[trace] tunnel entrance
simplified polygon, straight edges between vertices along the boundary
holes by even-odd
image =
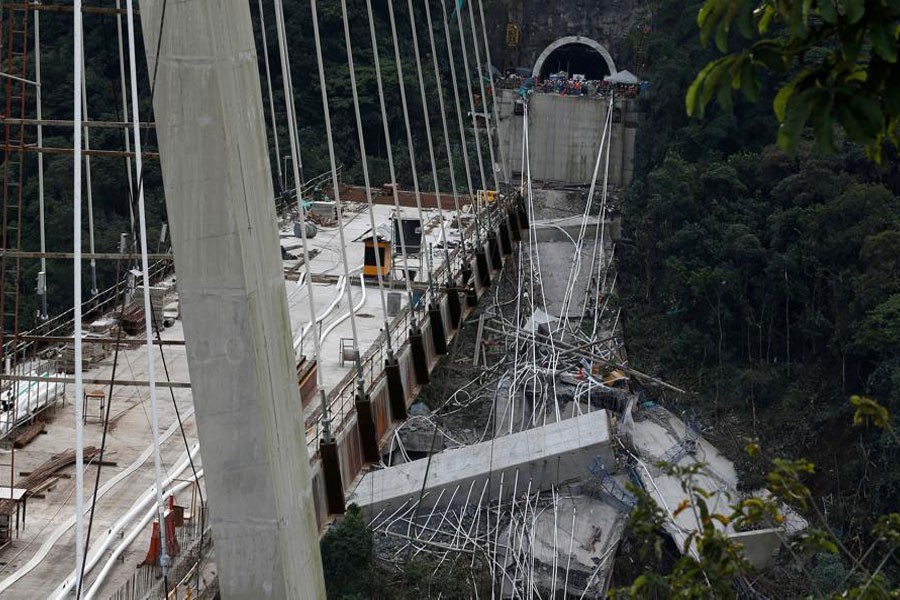
[[[594,40],[579,36],[567,36],[557,40],[545,48],[535,62],[532,75],[536,77],[544,78],[553,73],[564,71],[570,75],[581,74],[590,80],[599,80],[608,75],[615,75],[617,71],[614,61],[606,48]]]
[[[584,75],[587,80],[601,80],[606,76],[611,74],[608,67],[599,52],[588,46],[581,44],[567,44],[553,51],[544,61],[540,74],[541,79],[545,79],[552,74],[564,71],[571,77],[575,74]]]

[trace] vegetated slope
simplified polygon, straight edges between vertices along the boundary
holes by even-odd
[[[771,94],[757,105],[739,102],[731,114],[713,108],[703,121],[687,121],[683,101],[686,88],[708,57],[699,45],[693,9],[665,0],[657,6],[649,49],[651,88],[644,99],[647,116],[639,134],[638,173],[625,205],[625,235],[620,276],[627,310],[626,337],[635,366],[652,371],[692,391],[687,397],[667,399],[677,408],[697,407],[720,447],[736,460],[745,487],[759,486],[772,456],[808,457],[818,465],[812,486],[820,508],[827,507],[829,525],[847,541],[867,530],[872,518],[900,505],[900,448],[880,430],[852,426],[851,394],[868,394],[896,415],[900,410],[900,181],[895,158],[879,171],[854,144],[844,144],[837,155],[819,156],[803,145],[795,158],[773,149],[776,122],[770,112]],[[749,460],[741,450],[749,438],[759,438],[764,458]]]

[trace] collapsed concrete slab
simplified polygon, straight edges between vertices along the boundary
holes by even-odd
[[[707,505],[712,513],[730,514],[731,506],[744,495],[738,492],[738,478],[733,463],[696,432],[692,433],[683,421],[662,407],[658,406],[641,411],[641,420],[623,419],[623,429],[635,450],[641,458],[637,472],[644,488],[668,516],[665,527],[679,549],[697,557],[694,543],[686,544],[693,532],[701,528],[694,511],[685,510],[675,514],[676,508],[684,501],[691,500],[682,485],[681,478],[667,473],[655,465],[660,461],[676,465],[700,465],[700,471],[693,475],[693,483],[708,492]],[[806,528],[807,522],[788,506],[781,506],[786,518],[780,527],[737,532],[734,525],[713,521],[715,527],[744,547],[745,557],[756,569],[772,567],[775,555],[786,538]],[[765,496],[769,494],[764,490],[751,495]]]
[[[577,481],[590,476],[589,470],[598,454],[606,464],[613,464],[612,437],[608,412],[603,410],[459,449],[448,450],[434,455],[430,460],[420,460],[367,473],[347,501],[358,505],[371,515],[400,508],[404,503],[417,501],[424,488],[421,507],[432,507],[443,490],[445,499],[450,498],[457,486],[466,489],[475,481],[491,477],[485,499],[495,501],[500,492],[501,479],[511,481],[518,475],[519,479],[530,478],[536,489],[545,490],[564,483]],[[465,494],[456,494],[457,502],[465,502]]]
[[[600,590],[605,593],[612,570],[615,552],[624,532],[627,514],[599,499],[584,495],[559,498],[557,505],[538,512],[534,520],[533,530],[528,532],[528,542],[521,545],[520,556],[503,555],[505,575],[500,581],[499,598],[519,598],[523,589],[531,583],[552,597],[559,593],[566,597],[584,598],[588,590]],[[524,580],[529,575],[516,568],[516,562],[533,565],[532,582]],[[499,539],[512,540],[508,525]]]

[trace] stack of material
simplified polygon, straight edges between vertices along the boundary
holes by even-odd
[[[103,317],[105,318],[98,319],[92,322],[89,326],[89,332],[95,334],[106,336],[108,336],[116,324],[116,320],[111,317]]]
[[[164,315],[164,308],[169,301],[170,295],[174,293],[174,282],[163,281],[158,285],[150,287],[150,300],[153,312],[152,314],[154,326],[163,327]],[[144,291],[143,286],[137,286],[135,290],[134,302],[143,306],[143,298]]]
[[[82,356],[84,369],[88,369],[100,362],[108,355],[108,348],[106,344],[92,343],[85,343],[83,346]],[[66,344],[61,353],[61,365],[65,372],[69,374],[75,373],[74,341]],[[106,335],[100,336],[95,333],[83,332],[82,336],[86,339],[103,337],[107,337]]]
[[[40,486],[60,470],[75,463],[75,450],[72,449],[53,456],[47,461],[16,483],[16,487],[25,489],[31,492]],[[0,514],[11,514],[15,507],[15,500],[0,500]],[[85,464],[98,456],[100,452],[98,448],[92,446],[83,448]]]
[[[121,319],[121,326],[127,335],[135,336],[141,334],[145,328],[145,312],[141,303],[133,302],[124,309]]]
[[[110,317],[104,317],[91,323],[89,327],[89,333],[95,334],[99,337],[114,340],[117,336],[120,328],[116,318]],[[114,344],[110,342],[102,344],[104,350],[108,353],[112,351]]]
[[[39,419],[19,430],[12,438],[15,450],[23,448],[45,430],[45,423]]]

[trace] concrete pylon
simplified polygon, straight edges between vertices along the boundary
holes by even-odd
[[[185,0],[168,3],[161,28],[163,0],[141,0],[140,10],[150,74],[156,66],[157,37],[162,30],[154,106],[192,388],[206,480],[221,594],[224,599],[325,599],[325,593],[308,458],[274,212],[273,191],[251,17],[247,0]]]

